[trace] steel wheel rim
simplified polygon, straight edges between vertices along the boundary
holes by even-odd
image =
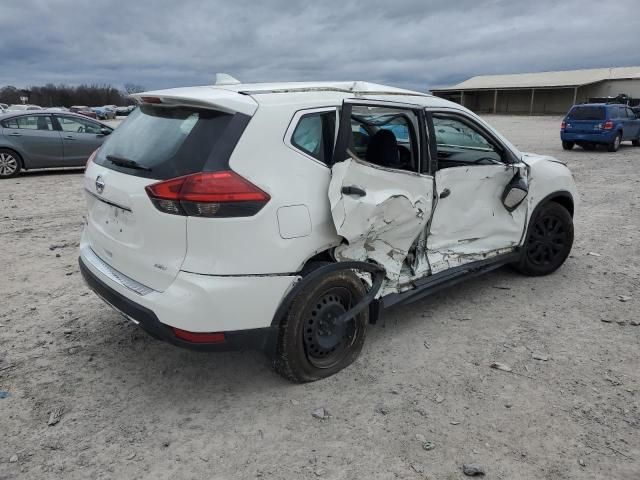
[[[539,217],[532,227],[527,248],[527,255],[529,259],[533,264],[545,266],[554,263],[563,253],[566,247],[567,241],[567,232],[564,224],[560,218],[550,215]]]
[[[8,176],[12,174],[17,170],[18,166],[17,159],[13,155],[6,153],[0,153],[0,176]]]
[[[334,323],[335,318],[349,309],[352,304],[352,293],[345,287],[333,287],[321,294],[307,311],[302,332],[307,360],[315,367],[325,369],[330,368],[341,362],[347,354],[357,335],[357,330],[355,318],[343,324]]]

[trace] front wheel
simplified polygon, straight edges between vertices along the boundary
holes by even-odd
[[[515,266],[521,273],[532,276],[538,276],[550,274],[559,268],[567,258],[572,248],[574,233],[573,219],[567,209],[558,203],[551,201],[537,209],[532,216],[527,233],[527,238],[523,247],[522,256],[520,260]]]
[[[617,152],[620,146],[621,142],[621,135],[622,134],[618,133],[610,144],[607,145],[607,150],[610,152]]]
[[[355,305],[365,296],[366,290],[360,278],[351,271],[337,271],[328,274],[306,287],[296,295],[280,327],[277,352],[274,361],[275,370],[289,380],[300,383],[318,380],[332,375],[351,364],[358,356],[364,343],[369,314],[367,309],[352,319],[344,323],[338,323],[334,320]]]
[[[562,146],[564,150],[570,150],[574,148],[575,143],[570,141],[562,141]]]

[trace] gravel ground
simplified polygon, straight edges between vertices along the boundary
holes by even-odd
[[[415,304],[385,311],[382,323],[370,328],[363,354],[353,366],[327,380],[305,385],[291,385],[272,372],[266,358],[255,352],[205,354],[183,350],[153,340],[102,303],[83,283],[76,262],[84,205],[79,171],[32,173],[0,182],[0,267],[0,422],[0,478],[119,478],[408,479],[463,479],[463,463],[479,463],[491,479],[640,479],[640,325],[640,249],[638,241],[640,226],[640,149],[624,144],[618,153],[561,150],[558,135],[559,117],[486,117],[522,150],[550,154],[570,163],[583,199],[576,220],[576,240],[571,258],[555,275],[528,279],[504,268]],[[511,365],[512,373],[490,368],[492,361]],[[327,419],[312,417],[317,408],[326,408]]]

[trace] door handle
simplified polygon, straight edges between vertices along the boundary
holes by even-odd
[[[445,198],[449,196],[451,192],[450,189],[446,188],[440,193],[439,198]]]
[[[13,133],[9,133],[8,136],[18,137],[22,136],[22,134],[15,132],[11,132]]]
[[[366,195],[366,191],[356,186],[343,186],[341,190],[342,194],[348,195],[359,196],[361,197]]]
[[[68,135],[68,136],[63,137],[68,140],[75,140],[75,137],[71,136]]]

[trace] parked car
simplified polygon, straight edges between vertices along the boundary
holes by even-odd
[[[597,145],[605,145],[610,153],[618,150],[622,141],[631,141],[634,146],[640,146],[640,119],[630,106],[619,104],[592,103],[576,105],[568,112],[561,124],[561,129],[560,133],[563,149],[571,150],[576,144],[587,150],[594,150]]]
[[[116,111],[116,115],[119,116],[127,116],[137,107],[134,105],[128,105],[130,106],[125,106],[117,107]]]
[[[106,107],[92,107],[91,110],[92,111],[96,114],[97,118],[101,120],[106,120],[115,118],[116,115],[114,110],[112,110]]]
[[[8,109],[9,104],[8,106],[8,104],[0,103],[0,108],[4,109],[4,110]]]
[[[11,112],[16,111],[25,111],[42,110],[42,107],[38,106],[39,105],[19,104],[13,104],[13,105],[8,106],[7,111]]]
[[[76,113],[90,118],[97,119],[97,114],[93,111],[92,111],[90,107],[86,106],[71,106],[69,109],[70,112]]]
[[[18,175],[20,171],[39,168],[84,166],[90,154],[101,145],[105,137],[113,131],[111,127],[77,114],[43,111],[11,112],[0,117],[0,180]]]
[[[79,266],[88,285],[108,304],[155,337],[180,346],[206,350],[246,347],[262,348],[272,356],[276,370],[290,380],[301,382],[325,378],[350,364],[361,352],[368,323],[375,322],[382,308],[416,300],[459,281],[510,263],[525,275],[547,275],[559,268],[568,256],[573,242],[573,214],[578,197],[571,173],[563,163],[551,157],[521,152],[477,115],[457,104],[421,93],[362,82],[249,84],[170,89],[133,95],[142,103],[89,160],[84,181],[88,212],[80,247]],[[355,136],[364,148],[354,153]]]

